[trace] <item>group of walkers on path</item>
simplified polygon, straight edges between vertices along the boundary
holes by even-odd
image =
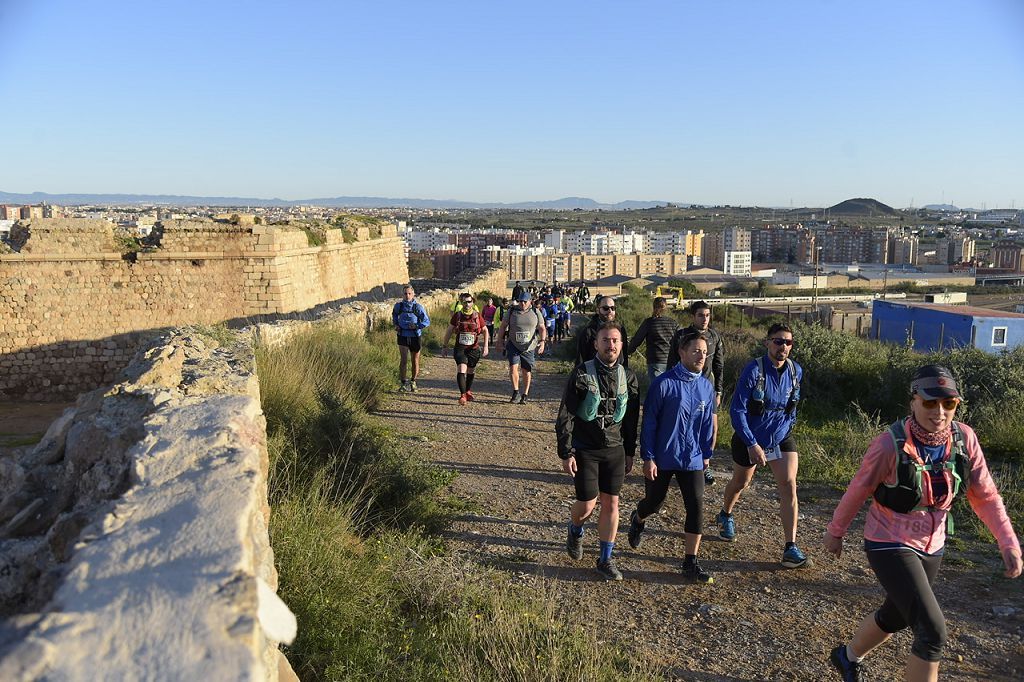
[[[615,299],[601,296],[590,322],[576,334],[577,360],[564,389],[555,424],[558,455],[576,490],[566,530],[566,551],[575,561],[583,558],[584,525],[599,507],[597,529],[600,547],[595,569],[605,580],[623,580],[613,552],[619,523],[619,495],[626,475],[631,473],[639,444],[645,493],[629,516],[628,542],[635,549],[641,548],[648,521],[661,509],[674,478],[683,496],[685,550],[681,569],[684,579],[699,584],[713,584],[713,578],[699,563],[705,487],[715,483],[707,467],[717,441],[717,410],[721,402],[724,355],[721,336],[710,327],[711,307],[700,301],[689,308],[694,322],[681,330],[666,313],[665,299],[655,299],[653,311],[629,341],[624,326],[615,319]],[[860,680],[864,658],[894,633],[909,627],[914,637],[904,676],[908,680],[937,680],[942,649],[946,639],[945,620],[932,589],[943,557],[950,507],[961,494],[997,540],[1008,578],[1017,578],[1022,572],[1021,548],[973,429],[953,419],[962,399],[954,376],[946,366],[928,365],[918,368],[909,385],[909,414],[874,439],[836,509],[823,538],[824,549],[838,558],[850,523],[868,498],[873,498],[864,527],[864,551],[886,595],[881,606],[863,619],[849,643],[836,645],[828,659],[844,680]],[[745,364],[730,403],[732,475],[724,490],[722,507],[715,518],[720,539],[734,541],[738,529],[733,511],[759,465],[771,469],[779,494],[783,544],[781,564],[788,569],[811,565],[811,560],[796,544],[798,512],[797,486],[798,452],[792,433],[801,399],[802,367],[790,358],[794,342],[793,330],[777,323],[766,331],[765,353]],[[494,335],[497,348],[507,345],[515,402],[526,402],[536,350],[543,352],[549,329],[531,307],[530,294],[523,290]],[[412,352],[411,333],[426,326],[420,316],[402,318],[412,298],[408,290],[393,314],[403,355],[400,378],[406,386],[406,349]],[[637,377],[628,366],[628,356],[644,343],[650,382],[641,414]],[[458,315],[472,314],[472,297],[464,297],[445,337],[465,333]],[[459,352],[459,342],[470,337],[457,338],[456,359],[471,391],[470,353]],[[417,359],[414,355],[411,391],[415,389]],[[518,366],[526,372],[520,383]],[[484,329],[484,349],[490,337]]]
[[[596,570],[612,581],[623,579],[613,556],[616,523],[603,521],[606,505],[610,517],[618,518],[618,496],[625,474],[632,470],[639,435],[646,494],[631,514],[628,537],[632,548],[640,547],[648,519],[659,511],[674,478],[680,489],[686,513],[683,576],[704,584],[714,580],[697,562],[703,524],[704,489],[715,482],[708,467],[717,440],[717,409],[721,402],[724,353],[721,336],[710,327],[711,309],[704,301],[691,305],[692,325],[681,329],[666,313],[665,299],[655,299],[652,316],[643,321],[631,344],[622,325],[615,318],[615,300],[608,296],[598,301],[597,314],[577,336],[579,361],[567,383],[556,422],[559,454],[565,471],[573,476],[578,499],[571,510],[566,549],[574,559],[582,556],[583,523],[600,499],[602,509],[598,527],[602,550]],[[729,411],[735,432],[733,440],[733,475],[725,489],[723,509],[717,517],[721,539],[735,540],[736,526],[732,511],[759,464],[771,467],[779,487],[783,533],[782,566],[796,569],[811,562],[796,544],[797,501],[796,494],[797,451],[791,433],[795,421],[802,368],[788,357],[792,344],[792,330],[784,325],[773,325],[766,338],[767,356],[750,362],[742,374]],[[636,350],[641,343],[647,343],[648,375],[652,378],[643,405],[642,425],[638,428],[640,409],[635,375],[628,367],[628,353],[622,349]]]

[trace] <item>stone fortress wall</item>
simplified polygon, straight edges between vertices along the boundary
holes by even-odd
[[[40,219],[17,224],[12,232],[15,253],[0,253],[0,399],[54,400],[71,398],[98,385],[113,382],[143,342],[171,327],[188,324],[234,323],[296,313],[409,279],[402,244],[393,225],[382,225],[380,238],[370,239],[368,227],[355,229],[356,242],[346,244],[342,230],[327,230],[325,245],[310,246],[305,231],[291,226],[238,225],[211,221],[169,221],[159,224],[152,246],[134,253],[122,253],[111,224],[100,220]]]
[[[277,645],[294,639],[297,623],[287,606],[276,596],[277,578],[268,530],[267,482],[269,463],[254,355],[256,344],[275,344],[316,323],[359,332],[390,318],[393,300],[376,304],[348,303],[311,321],[287,320],[257,325],[235,332],[236,342],[225,346],[191,328],[171,330],[140,349],[114,385],[85,393],[49,429],[42,441],[0,470],[0,630],[0,680],[27,682],[31,680],[154,679],[182,680],[217,679],[288,681],[297,679]],[[499,268],[467,273],[463,279],[417,296],[428,309],[448,305],[459,292],[485,290],[508,296],[504,272]]]

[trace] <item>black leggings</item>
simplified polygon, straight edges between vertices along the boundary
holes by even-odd
[[[684,529],[686,533],[702,534],[703,501],[705,480],[703,471],[683,471],[659,469],[655,481],[645,480],[645,498],[637,505],[637,512],[640,518],[646,518],[659,511],[665,499],[673,477],[677,479],[683,498],[686,515]]]
[[[940,662],[942,649],[947,637],[944,617],[932,589],[932,585],[941,565],[942,556],[923,556],[909,549],[866,551],[869,564],[886,592],[886,599],[875,615],[876,624],[884,632],[893,633],[908,627],[912,628],[914,638],[911,650],[915,656],[929,662]]]

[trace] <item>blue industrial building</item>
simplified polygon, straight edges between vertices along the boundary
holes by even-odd
[[[990,352],[1009,350],[1024,343],[1024,314],[999,311],[978,307],[877,300],[873,302],[871,337],[882,341],[901,344],[910,343],[914,349],[923,352],[962,347],[974,347]]]

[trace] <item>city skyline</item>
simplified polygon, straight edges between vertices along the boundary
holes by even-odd
[[[1024,5],[1012,1],[865,3],[850,7],[801,1],[780,6],[749,2],[710,6],[699,3],[521,3],[512,8],[453,2],[438,6],[396,2],[340,7],[323,2],[287,8],[274,3],[183,2],[165,9],[115,1],[98,8],[69,2],[35,3],[17,1],[0,6],[0,23],[9,29],[0,50],[0,83],[15,100],[0,113],[8,160],[0,170],[0,191],[15,193],[160,194],[297,199],[348,196],[514,203],[584,196],[607,205],[626,200],[750,206],[826,207],[853,197],[870,197],[897,208],[943,203],[981,209],[1020,207],[1024,127],[1018,114],[1024,101]]]

